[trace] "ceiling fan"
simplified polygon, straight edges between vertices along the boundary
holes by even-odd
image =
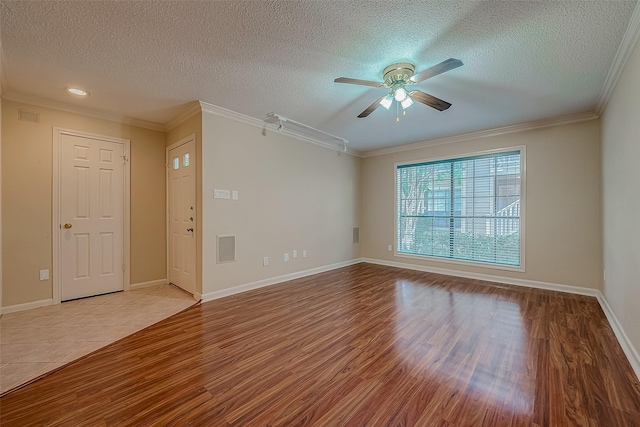
[[[412,105],[414,100],[441,111],[448,109],[451,104],[419,90],[415,90],[407,91],[406,86],[417,84],[425,80],[464,65],[460,59],[450,58],[423,71],[415,74],[415,65],[403,62],[390,65],[383,70],[383,82],[379,82],[342,77],[336,78],[333,82],[340,83],[389,88],[391,89],[390,93],[379,98],[357,116],[361,118],[366,117],[381,105],[387,109],[392,105],[394,98],[405,109]]]

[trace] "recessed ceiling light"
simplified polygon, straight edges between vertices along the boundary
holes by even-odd
[[[67,90],[71,93],[75,95],[82,96],[86,96],[90,94],[88,92],[81,89],[75,88],[68,88]]]

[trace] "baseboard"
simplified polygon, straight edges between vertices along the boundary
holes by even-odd
[[[236,286],[221,290],[202,294],[202,303],[256,289],[269,286],[283,282],[325,272],[344,267],[360,263],[363,259],[359,258],[337,263],[311,269],[292,273],[261,280],[254,282]]]
[[[363,262],[387,266],[407,269],[434,273],[453,276],[507,284],[561,292],[582,295],[597,297],[599,290],[590,288],[546,282],[491,275],[434,267],[411,264],[377,259],[363,258]]]
[[[607,301],[602,293],[598,292],[597,298],[613,330],[615,335],[632,367],[638,379],[640,380],[640,355],[631,342]]]
[[[0,310],[0,314],[7,314],[15,312],[24,311],[46,306],[53,305],[53,298],[49,299],[41,300],[27,303],[12,305],[13,306],[2,307]]]
[[[615,335],[634,371],[637,377],[640,379],[640,356],[628,337],[612,310],[603,294],[599,290],[583,287],[522,279],[473,273],[461,271],[396,262],[377,259],[363,258],[362,261],[368,263],[394,267],[441,274],[487,281],[527,287],[595,297],[599,303]]]
[[[141,282],[133,284],[130,285],[130,290],[131,290],[150,287],[159,285],[163,285],[168,283],[167,279],[159,279],[157,280],[149,281],[145,282]]]

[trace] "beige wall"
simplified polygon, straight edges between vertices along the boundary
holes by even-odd
[[[508,134],[366,158],[363,164],[363,257],[489,275],[600,289],[602,279],[600,232],[599,148],[599,120],[585,122]],[[394,176],[396,162],[418,161],[449,156],[458,156],[487,150],[526,145],[526,188],[525,273],[489,268],[471,267],[457,264],[396,257],[386,247],[395,241],[394,211],[395,207]]]
[[[2,278],[3,274],[2,259],[2,154],[1,156],[2,150],[2,103],[0,100],[0,307],[2,307],[2,303],[3,285]],[[1,45],[0,47],[0,83],[2,80],[2,76],[1,49]],[[2,90],[0,87],[0,95],[2,94]],[[1,317],[1,311],[0,314]]]
[[[0,99],[0,307],[4,306],[3,305],[3,301],[2,294],[3,294],[2,269],[2,162],[1,158],[2,146],[2,103]],[[4,94],[2,84],[4,80],[4,67],[2,61],[2,50],[1,39],[0,42],[0,97]]]
[[[197,297],[201,296],[202,292],[202,173],[202,112],[198,113],[180,124],[180,125],[169,131],[167,135],[167,147],[175,143],[192,135],[195,135],[196,155],[196,219],[195,223],[196,241],[196,288]]]
[[[205,112],[202,118],[203,141],[202,145],[203,171],[203,291],[207,293],[282,275],[354,259],[361,257],[360,244],[352,244],[352,228],[359,225],[360,212],[361,160],[350,155],[300,141],[274,131],[262,136],[261,129]],[[235,235],[237,262],[216,264],[216,235]],[[212,199],[214,189],[239,190],[239,200]],[[283,259],[284,252],[291,252],[298,249],[298,258],[285,263]],[[269,256],[269,266],[263,266],[263,256]],[[307,250],[308,258],[302,258],[302,250]]]
[[[602,117],[602,170],[603,254],[606,277],[604,284],[604,295],[636,350],[640,352],[640,228],[638,220],[640,213],[640,169],[638,165],[640,157],[640,45],[637,44],[620,78]]]
[[[165,133],[132,126],[123,129],[124,135],[129,135],[121,137],[131,140],[131,279],[131,284],[142,283],[149,281],[166,279],[166,242],[165,161],[165,145],[166,137]]]
[[[3,292],[2,303],[4,307],[52,298],[52,280],[39,281],[39,269],[52,269],[52,143],[53,127],[57,127],[128,139],[131,143],[131,283],[136,283],[166,278],[165,208],[164,165],[166,137],[164,133],[92,118],[60,111],[2,100],[2,164]],[[40,123],[36,124],[17,120],[19,107],[40,113]]]

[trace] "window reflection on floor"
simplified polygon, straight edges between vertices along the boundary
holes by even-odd
[[[529,364],[536,362],[527,341],[528,331],[520,305],[507,299],[497,299],[495,295],[491,295],[491,288],[487,288],[487,295],[455,289],[455,278],[449,278],[447,288],[435,283],[427,288],[422,284],[399,280],[395,284],[396,308],[394,329],[396,336],[397,355],[402,355],[409,371],[414,375],[424,377],[453,389],[464,387],[463,393],[480,400],[487,400],[487,404],[515,413],[531,414],[535,397],[535,378],[529,376]],[[427,316],[444,320],[435,324],[428,324]]]

